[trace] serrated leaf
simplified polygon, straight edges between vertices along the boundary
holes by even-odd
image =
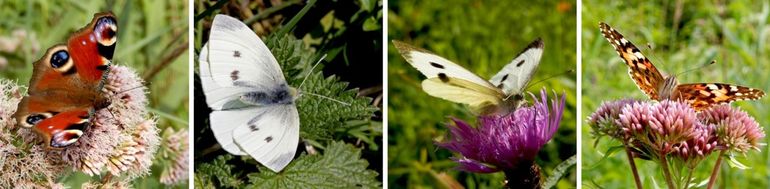
[[[371,98],[357,96],[358,89],[347,90],[348,82],[342,82],[335,76],[323,77],[320,64],[311,72],[312,65],[317,61],[313,56],[313,52],[305,47],[302,41],[289,36],[271,36],[265,41],[281,66],[289,84],[299,89],[301,95],[297,102],[300,118],[301,138],[306,139],[330,139],[334,131],[340,127],[345,127],[345,121],[369,119],[378,108],[371,105]],[[327,97],[335,100],[327,99],[315,95]],[[333,101],[341,101],[350,105],[348,105]]]
[[[546,180],[543,189],[549,189],[553,187],[557,184],[560,179],[568,169],[577,163],[577,155],[572,156],[561,163],[555,168],[554,169],[552,174]]]
[[[221,155],[214,160],[208,163],[204,163],[196,166],[195,179],[195,185],[209,186],[213,185],[213,181],[216,180],[219,186],[228,187],[234,188],[240,186],[244,182],[237,178],[238,173],[233,173],[233,169],[236,166],[226,163],[234,157],[230,155]],[[208,188],[207,186],[202,188]]]
[[[276,173],[269,171],[265,171],[258,173],[252,173],[248,175],[250,184],[245,188],[379,188],[381,184],[376,178],[378,173],[374,171],[366,169],[368,162],[361,158],[361,150],[354,147],[343,142],[332,142],[326,149],[323,156],[315,155],[302,155],[291,163],[281,173]]]

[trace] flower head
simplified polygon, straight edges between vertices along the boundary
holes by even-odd
[[[32,143],[27,141],[34,141],[35,134],[31,131],[25,135],[16,135],[14,131],[19,129],[13,116],[16,110],[18,104],[22,97],[19,87],[16,83],[8,80],[0,80],[0,171],[0,186],[26,186],[38,188],[56,188],[62,184],[56,183],[58,177],[66,172],[66,166],[59,161],[49,159],[46,154],[46,150],[42,146],[36,145],[27,145]]]
[[[74,144],[59,151],[50,151],[51,155],[60,159],[65,163],[89,175],[100,175],[104,169],[114,175],[118,175],[122,173],[128,173],[129,177],[135,177],[148,173],[152,157],[159,144],[159,138],[155,124],[155,119],[150,117],[146,110],[147,98],[145,97],[146,89],[143,85],[142,80],[133,70],[124,66],[112,66],[105,82],[105,86],[102,94],[112,102],[107,108],[96,111],[93,117],[93,124],[86,129],[83,136]]]
[[[588,117],[588,124],[592,129],[592,134],[597,137],[606,135],[616,139],[623,140],[624,134],[623,129],[622,129],[618,120],[621,113],[622,108],[630,104],[636,103],[639,101],[632,99],[625,99],[621,100],[608,102],[603,102],[599,108],[593,113]]]
[[[705,123],[713,125],[716,129],[716,137],[720,146],[729,150],[733,150],[739,152],[744,153],[752,149],[758,150],[765,135],[763,130],[754,119],[745,112],[739,109],[730,107],[725,105],[714,107],[701,113],[700,116],[704,121]]]
[[[546,91],[542,89],[540,101],[533,95],[534,102],[532,107],[521,107],[508,115],[487,115],[479,116],[479,127],[475,128],[461,120],[453,119],[454,125],[448,125],[452,138],[448,141],[438,143],[439,146],[459,153],[463,156],[454,160],[459,163],[458,169],[471,172],[486,173],[516,169],[521,165],[531,165],[539,150],[553,137],[559,126],[564,108],[565,98],[563,94],[560,101],[552,100],[549,108]]]
[[[697,118],[696,112],[687,104],[683,102],[671,101],[666,100],[659,103],[652,104],[647,102],[635,103],[629,106],[624,107],[619,117],[620,123],[627,137],[633,140],[638,140],[641,149],[649,149],[654,151],[656,155],[665,155],[680,150],[681,145],[685,145],[688,140],[695,139],[704,126]]]

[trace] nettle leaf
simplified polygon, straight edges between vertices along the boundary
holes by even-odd
[[[299,89],[301,96],[296,102],[300,117],[301,138],[313,140],[322,139],[330,139],[335,130],[346,126],[345,122],[352,120],[368,120],[377,109],[371,103],[371,98],[357,96],[358,89],[347,89],[348,83],[342,82],[335,76],[324,77],[322,73],[322,63],[310,72],[312,67],[321,56],[314,56],[314,52],[305,47],[302,41],[287,35],[280,37],[272,35],[266,39],[266,43],[281,66],[288,83],[293,87],[299,87],[305,79],[305,83]],[[348,104],[343,104],[334,100],[343,102]],[[331,98],[335,100],[327,99],[323,97]]]
[[[233,170],[236,166],[226,163],[234,157],[230,155],[221,155],[212,161],[207,163],[204,163],[200,165],[196,165],[195,176],[195,184],[197,189],[197,185],[206,186],[210,186],[214,185],[213,180],[217,181],[219,186],[223,187],[227,187],[234,188],[238,187],[244,182],[237,178],[240,173],[234,173]],[[209,188],[207,187],[201,187],[204,188]]]
[[[276,173],[269,171],[248,174],[250,185],[245,188],[379,188],[381,184],[376,178],[378,174],[377,171],[367,170],[368,161],[361,159],[361,150],[343,142],[332,142],[326,149],[323,155],[302,155],[296,159],[280,173]]]

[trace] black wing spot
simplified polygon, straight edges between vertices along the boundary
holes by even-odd
[[[524,65],[522,64],[526,61],[522,60],[516,64],[516,67],[520,67],[522,65]]]
[[[241,53],[238,51],[236,49],[233,53],[233,57],[238,58],[240,58],[241,57]]]
[[[233,70],[235,71],[231,72],[231,76],[230,76],[233,81],[237,80],[239,78],[238,73],[239,75],[239,71],[237,70]]]
[[[273,140],[272,136],[269,136],[265,138],[265,141],[269,143],[270,142]]]
[[[437,68],[442,69],[446,68],[442,65],[434,62],[430,62],[430,65]]]
[[[254,132],[259,131],[259,129],[256,125],[252,124],[250,124],[249,127],[253,133]]]
[[[501,83],[507,80],[507,79],[509,75],[507,74],[503,76],[501,80]]]
[[[438,76],[441,81],[445,83],[450,81],[449,80],[449,79],[446,74],[442,73],[439,73]]]

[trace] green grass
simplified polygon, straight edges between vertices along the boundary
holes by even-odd
[[[537,37],[543,37],[545,50],[539,69],[533,78],[533,82],[576,68],[575,2],[569,1],[530,2],[526,1],[515,2],[463,1],[405,1],[391,0],[388,5],[389,27],[388,36],[390,40],[399,40],[431,51],[465,67],[484,78],[489,78],[511,60],[529,43]],[[389,186],[396,188],[431,188],[447,182],[440,174],[445,172],[450,178],[469,188],[500,188],[504,179],[502,173],[488,174],[471,174],[454,170],[455,163],[450,160],[453,155],[450,151],[437,148],[433,141],[444,137],[447,132],[448,117],[455,117],[467,120],[474,120],[473,116],[464,106],[432,97],[423,92],[420,86],[423,76],[400,56],[393,45],[389,44],[388,54],[389,104],[388,111],[388,175]],[[574,73],[546,80],[530,87],[527,91],[534,92],[544,88],[567,94],[567,102],[561,126],[554,139],[541,150],[538,161],[547,175],[559,163],[575,154],[576,134],[576,116],[576,81]],[[575,183],[574,167],[557,186],[561,188],[573,188]]]
[[[766,45],[768,41],[767,19],[770,14],[770,8],[767,2],[759,1],[731,1],[721,4],[714,4],[710,1],[687,1],[678,9],[675,1],[632,3],[617,1],[584,0],[582,12],[582,68],[583,72],[582,85],[582,119],[591,114],[602,102],[625,98],[648,99],[634,84],[627,74],[627,67],[614,51],[612,47],[601,35],[598,28],[599,22],[606,22],[639,47],[660,71],[669,74],[676,74],[716,60],[716,64],[677,76],[681,83],[715,82],[730,83],[768,90],[770,50]],[[603,154],[612,146],[620,144],[604,139],[594,147],[594,138],[588,134],[590,129],[587,125],[580,129],[583,134],[582,149],[582,179],[583,187],[592,188],[624,188],[633,187],[633,179],[624,153],[615,153],[602,161]],[[760,152],[754,151],[738,156],[739,161],[752,169],[746,170],[730,168],[725,164],[717,181],[717,188],[749,188],[768,185],[768,167],[770,150],[765,145]],[[664,187],[661,173],[657,164],[642,160],[636,160],[645,188]],[[732,104],[748,112],[763,126],[770,122],[770,115],[767,107],[762,105],[770,102],[767,97],[758,101],[745,101]],[[716,155],[712,155],[700,165],[695,174],[698,183],[706,179],[716,159]]]
[[[134,69],[145,78],[149,89],[148,97],[153,114],[160,115],[158,123],[159,131],[163,131],[167,128],[187,129],[189,78],[188,68],[187,41],[188,5],[186,1],[154,1],[150,0],[132,1],[125,0],[107,1],[44,1],[40,0],[26,1],[0,1],[0,36],[13,38],[12,33],[16,30],[23,31],[28,37],[21,41],[20,47],[12,51],[0,51],[0,56],[6,58],[8,64],[0,67],[0,77],[14,80],[26,86],[32,73],[32,63],[44,55],[46,49],[56,44],[63,43],[71,33],[89,23],[96,12],[111,11],[118,17],[119,28],[118,44],[113,62],[118,65],[125,65]],[[158,188],[162,187],[158,180],[163,166],[169,161],[155,161],[151,175],[137,180],[132,185],[137,188]],[[101,179],[78,173],[62,178],[66,186],[79,187],[84,181]],[[185,183],[174,187],[187,188]]]

